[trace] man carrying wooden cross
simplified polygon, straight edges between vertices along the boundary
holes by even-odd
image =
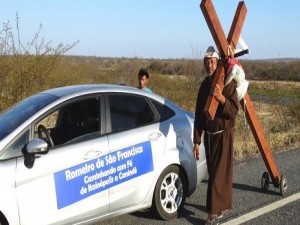
[[[204,56],[204,65],[208,76],[203,80],[199,90],[196,105],[194,128],[194,146],[193,151],[195,159],[199,160],[199,146],[201,142],[201,137],[204,133],[204,143],[206,155],[208,173],[209,177],[208,182],[206,206],[209,215],[206,224],[219,224],[218,219],[222,217],[226,211],[232,208],[232,190],[233,168],[233,129],[238,111],[239,107],[238,106],[239,102],[237,97],[236,84],[232,81],[224,87],[223,92],[217,83],[213,88],[212,85],[216,69],[219,62],[219,55],[212,46],[210,46]],[[204,109],[209,95],[212,94],[219,103],[216,113],[213,119],[209,119],[205,113]]]

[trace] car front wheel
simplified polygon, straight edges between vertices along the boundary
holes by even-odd
[[[152,207],[154,213],[162,219],[167,220],[171,220],[176,218],[183,207],[185,202],[187,190],[186,180],[184,175],[180,168],[173,165],[168,167],[163,171],[158,180],[155,188]]]

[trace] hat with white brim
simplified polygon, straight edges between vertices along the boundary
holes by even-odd
[[[213,46],[209,46],[204,56],[204,58],[215,58],[219,59],[220,57],[219,55],[215,50]]]

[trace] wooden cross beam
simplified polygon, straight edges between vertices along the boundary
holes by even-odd
[[[266,138],[262,128],[257,117],[252,103],[249,95],[248,92],[247,92],[242,100],[240,100],[240,104],[245,112],[246,118],[251,130],[259,149],[266,166],[274,184],[274,186],[279,187],[281,181],[281,177],[279,171],[273,158]]]
[[[247,10],[244,1],[239,2],[227,39],[226,38],[219,20],[211,0],[202,0],[200,6],[212,35],[219,52],[221,58],[225,58],[228,54],[228,46],[230,45],[234,54],[236,48],[243,24],[246,16]],[[244,111],[246,115],[247,121],[250,127],[260,151],[269,173],[272,179],[275,186],[278,187],[280,183],[281,178],[277,167],[272,155],[268,144],[263,131],[258,120],[253,106],[249,95],[248,96],[248,92],[240,102]],[[212,94],[208,99],[205,106],[204,110],[206,115],[209,119],[213,119],[215,115],[218,106],[218,102]],[[215,71],[214,80],[212,86],[215,86],[217,83],[223,90],[224,86],[224,67],[221,59]]]

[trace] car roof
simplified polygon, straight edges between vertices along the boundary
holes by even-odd
[[[70,95],[78,94],[81,93],[100,92],[135,92],[135,90],[136,90],[140,91],[137,88],[123,85],[105,84],[81,84],[83,85],[78,85],[66,86],[50,89],[42,92],[42,93],[54,95],[58,97],[64,97]]]
[[[82,85],[78,85],[64,86],[60,87],[46,90],[39,93],[52,95],[58,97],[58,101],[62,101],[62,99],[67,99],[87,94],[102,93],[119,93],[138,94],[138,95],[150,97],[162,103],[163,104],[174,105],[174,103],[173,103],[167,99],[155,93],[142,90],[136,87],[128,86],[127,86],[123,84],[80,84]],[[176,107],[178,107],[177,104]]]

